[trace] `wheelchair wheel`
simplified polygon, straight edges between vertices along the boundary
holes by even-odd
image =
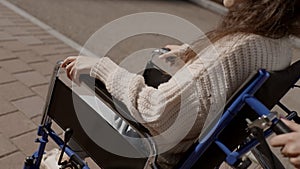
[[[281,162],[277,157],[272,151],[266,151],[262,146],[258,145],[257,147],[251,150],[252,154],[253,154],[260,165],[263,169],[285,169],[285,168]]]

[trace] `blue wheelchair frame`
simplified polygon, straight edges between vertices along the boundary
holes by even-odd
[[[254,95],[257,91],[264,83],[268,79],[270,75],[267,71],[262,69],[258,71],[258,75],[242,92],[226,110],[219,121],[214,127],[203,139],[199,141],[193,152],[189,155],[187,159],[180,167],[180,169],[187,169],[192,167],[195,163],[201,156],[206,149],[214,142],[226,155],[226,159],[225,160],[230,166],[234,166],[242,157],[254,147],[260,143],[255,139],[248,140],[247,143],[235,151],[232,151],[224,144],[218,139],[218,135],[223,131],[224,127],[228,125],[246,103],[248,105],[258,114],[259,117],[268,117],[273,113],[269,109],[264,106]],[[273,130],[270,128],[264,131],[265,138],[272,134]],[[277,124],[281,120],[276,117],[272,119],[272,124]],[[296,112],[294,112],[293,115],[287,117],[288,119],[292,119]]]
[[[239,112],[244,105],[248,105],[256,112],[260,119],[269,119],[270,127],[264,131],[264,136],[267,137],[274,132],[272,126],[273,126],[279,123],[285,132],[289,131],[287,127],[282,124],[281,120],[277,117],[263,104],[257,99],[254,95],[271,75],[265,70],[259,70],[256,76],[238,95],[235,99],[225,111],[219,121],[207,135],[202,139],[198,141],[192,151],[187,156],[184,161],[179,164],[176,168],[181,169],[191,169],[211,144],[215,143],[226,155],[225,161],[231,166],[235,167],[236,165],[243,156],[257,145],[260,143],[254,138],[247,140],[245,144],[232,152],[218,137],[223,130]],[[40,144],[38,150],[31,156],[26,158],[23,169],[39,169],[49,136],[70,158],[70,161],[62,165],[70,165],[75,166],[78,168],[89,169],[88,165],[70,148],[66,145],[65,140],[61,139],[51,128],[52,123],[52,119],[46,116],[51,101],[51,97],[55,81],[58,76],[59,68],[60,64],[58,63],[55,67],[51,83],[50,85],[43,118],[37,133],[41,137],[35,140]],[[296,116],[298,117],[296,112],[291,112],[281,104],[279,105],[289,114],[286,118],[292,119]],[[153,168],[157,168],[154,165]]]

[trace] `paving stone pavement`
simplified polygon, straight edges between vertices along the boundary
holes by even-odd
[[[77,55],[78,52],[54,37],[41,28],[4,6],[0,2],[0,168],[11,169],[15,169],[22,168],[24,158],[34,152],[37,148],[37,144],[33,144],[36,137],[36,129],[41,119],[44,103],[48,89],[48,85],[52,70],[57,60],[61,60],[70,55]],[[294,96],[290,96],[285,100],[297,109],[300,105],[295,102],[296,95],[294,92]],[[295,55],[297,59],[300,57],[299,49],[295,50]],[[46,148],[49,150],[53,148],[53,143]],[[95,165],[90,168],[97,168]]]
[[[61,60],[70,55],[78,55],[77,51],[49,34],[44,30],[1,4],[0,5],[0,97],[0,168],[7,169],[13,169],[22,168],[25,157],[31,155],[37,148],[38,144],[33,143],[36,137],[37,127],[41,119],[42,114],[47,91],[48,91],[49,76],[51,76],[54,65],[57,60]],[[52,149],[54,145],[50,143],[47,147],[48,150]]]

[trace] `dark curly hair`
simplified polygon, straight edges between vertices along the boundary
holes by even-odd
[[[191,44],[191,49],[186,52],[186,61],[192,59],[203,49],[212,42],[213,43],[226,36],[232,34],[240,32],[241,33],[257,34],[265,37],[277,39],[293,35],[300,38],[300,0],[241,0],[239,4],[230,9],[226,16],[224,16],[222,23],[214,30],[209,32],[205,34],[209,41],[208,43],[207,38],[201,38],[197,41]]]
[[[227,35],[232,34],[237,32],[250,33],[256,34],[267,37],[276,39],[291,35],[300,37],[300,0],[242,0],[239,4],[230,9],[228,13],[224,18],[223,21],[216,30],[206,33],[211,41],[214,42],[223,37]]]

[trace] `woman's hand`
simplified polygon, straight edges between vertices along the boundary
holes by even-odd
[[[278,135],[270,139],[270,144],[275,147],[282,147],[281,152],[283,155],[284,156],[289,158],[291,163],[297,168],[300,168],[300,125],[295,123],[288,120],[282,119],[282,120],[290,129],[294,131],[290,133]]]
[[[175,63],[185,64],[189,59],[187,53],[192,49],[190,49],[188,44],[184,44],[180,46],[178,45],[168,45],[164,47],[167,48],[171,50],[171,51],[164,54],[158,57],[161,59],[165,59],[166,61],[171,63],[171,65],[177,64]]]
[[[100,59],[95,57],[79,56],[70,56],[64,60],[61,66],[63,68],[65,68],[68,78],[73,81],[77,84],[79,85],[80,84],[79,77],[82,74],[90,74],[90,72],[92,68],[99,60]]]

